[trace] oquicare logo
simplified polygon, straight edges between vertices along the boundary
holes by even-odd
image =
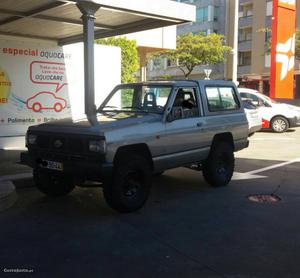
[[[294,68],[295,58],[295,34],[284,43],[278,43],[276,49],[277,54],[276,55],[276,62],[282,64],[280,80],[284,80],[287,76],[288,72]]]
[[[280,0],[279,2],[283,4],[291,5],[295,6],[296,2],[296,0]]]

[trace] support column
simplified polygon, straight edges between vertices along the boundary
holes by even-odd
[[[97,123],[95,102],[94,73],[94,22],[95,18],[94,15],[96,11],[100,8],[100,6],[91,2],[80,1],[76,4],[82,14],[83,27],[84,45],[84,73],[85,95],[85,113],[88,119],[92,125],[96,125]]]
[[[238,60],[238,24],[239,16],[238,18],[239,4],[239,0],[232,0],[234,1],[230,1],[226,4],[228,5],[226,14],[228,25],[227,29],[228,43],[231,48],[232,46],[232,51],[229,56],[227,61],[226,76],[225,74],[226,79],[232,80],[235,84],[238,84],[237,80]]]
[[[147,51],[141,47],[140,48],[139,46],[138,51],[140,62],[140,81],[142,82],[147,81]]]

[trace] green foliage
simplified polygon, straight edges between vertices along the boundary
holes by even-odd
[[[295,50],[295,58],[298,60],[300,60],[300,29],[297,29],[296,34]]]
[[[123,37],[116,37],[118,38],[111,37],[113,38],[101,39],[97,40],[96,42],[97,44],[108,45],[117,46],[121,48],[121,54],[122,58],[121,67],[121,79],[122,83],[127,83],[136,81],[134,74],[139,68],[139,63],[137,47],[136,42],[132,40],[128,40],[127,38]]]
[[[193,35],[192,33],[188,33],[177,37],[177,49],[163,52],[158,55],[169,59],[175,63],[178,61],[178,67],[183,73],[186,78],[190,75],[195,67],[199,65],[216,64],[225,60],[225,54],[229,52],[231,49],[230,47],[225,45],[225,40],[223,35],[213,33],[206,36],[199,34]]]

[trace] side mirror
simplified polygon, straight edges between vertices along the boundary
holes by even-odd
[[[168,113],[166,118],[167,122],[171,122],[178,119],[182,119],[183,117],[183,111],[182,107],[173,107],[169,113]]]

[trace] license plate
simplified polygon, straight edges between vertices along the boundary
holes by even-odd
[[[42,168],[51,169],[49,170],[63,171],[63,163],[54,161],[45,160],[44,159],[40,165]]]

